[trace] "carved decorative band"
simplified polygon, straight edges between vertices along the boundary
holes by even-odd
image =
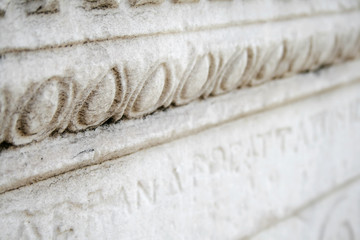
[[[338,32],[320,33],[307,37],[292,40],[284,39],[277,42],[268,42],[261,44],[252,44],[224,49],[218,49],[204,53],[193,55],[192,59],[185,68],[180,65],[176,59],[154,63],[152,68],[142,76],[136,77],[136,81],[129,81],[129,77],[133,74],[128,66],[112,66],[107,72],[91,81],[84,87],[71,77],[55,76],[41,83],[32,85],[18,102],[10,104],[11,92],[3,88],[0,101],[0,142],[5,141],[17,145],[38,141],[55,132],[62,132],[67,129],[74,132],[98,126],[109,120],[117,121],[124,117],[131,118],[140,117],[151,113],[160,108],[165,108],[171,105],[180,105],[188,103],[196,99],[224,93],[242,87],[258,85],[273,79],[290,75],[304,71],[316,69],[322,66],[358,57],[360,53],[360,33],[359,29],[340,30]]]
[[[48,14],[55,13],[60,11],[60,0],[25,0],[25,10],[28,15],[37,14]],[[108,9],[115,8],[119,7],[119,0],[83,0],[83,8],[87,10],[100,9]],[[164,0],[127,0],[131,6],[138,6],[150,4],[160,4],[164,2]],[[0,3],[0,17],[4,17],[6,13],[6,10],[10,1],[9,0],[5,0]],[[199,2],[199,0],[173,0],[172,3],[194,3]],[[211,1],[233,1],[231,0],[208,0]]]

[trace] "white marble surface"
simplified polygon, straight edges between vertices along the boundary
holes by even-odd
[[[158,112],[143,119],[127,120],[97,128],[97,129],[75,134],[65,134],[49,138],[41,142],[15,148],[3,149],[0,154],[0,192],[10,190],[78,168],[114,159],[149,147],[168,142],[181,137],[190,135],[198,132],[239,118],[285,105],[290,105],[294,102],[344,85],[352,84],[360,79],[359,60],[327,68],[313,73],[302,74],[282,80],[273,81],[258,87],[248,88],[205,100],[195,102],[189,105]]]
[[[165,25],[152,19],[149,15],[153,10],[160,16],[160,9],[174,5],[174,9],[182,9],[178,17],[184,21],[176,21],[180,28],[188,24],[198,29],[194,30],[184,29],[180,31],[164,31],[148,35],[143,28],[137,37],[131,35],[137,26],[144,26],[139,22],[135,26],[114,17],[105,21],[117,25],[96,31],[96,23],[76,21],[82,16],[74,13],[69,16],[61,16],[61,11],[53,16],[60,14],[61,24],[69,24],[76,29],[54,26],[47,30],[41,27],[52,25],[45,20],[53,14],[27,15],[26,18],[44,20],[42,24],[30,21],[22,25],[20,16],[14,20],[15,25],[7,23],[7,14],[0,21],[1,39],[8,43],[16,43],[18,38],[31,49],[35,43],[36,49],[5,50],[1,53],[0,70],[0,141],[19,146],[42,140],[50,136],[66,132],[77,132],[97,127],[107,122],[116,122],[128,118],[139,118],[158,110],[186,104],[201,99],[226,93],[241,88],[256,86],[273,80],[290,76],[306,71],[312,71],[322,67],[356,59],[360,56],[360,12],[355,6],[358,1],[346,0],[353,6],[351,11],[335,0],[326,5],[323,0],[319,0],[315,2],[294,0],[290,1],[266,0],[262,1],[202,1],[198,3],[188,3],[176,4],[168,2],[158,5],[131,7],[132,11],[141,11],[145,16],[137,15],[128,19],[141,18],[143,22],[150,22],[152,26],[161,28]],[[203,28],[195,19],[187,17],[193,10],[186,6],[191,6],[195,9],[197,5],[207,6],[200,12],[216,20],[216,16],[230,22],[234,10],[241,17],[240,10],[257,16],[259,20],[231,25],[223,24],[213,28]],[[69,42],[62,43],[61,36],[72,37],[72,33],[78,35],[85,41],[77,44]],[[105,41],[90,40],[82,35],[83,30],[101,38],[105,34],[110,38]],[[93,12],[88,17],[99,24],[107,17]],[[113,38],[111,29],[122,29],[127,37]],[[72,1],[67,7],[75,11],[85,11],[80,7],[72,6],[86,1]],[[65,46],[42,46],[43,40],[56,41]],[[17,33],[23,31],[36,31],[35,37],[29,33],[18,37],[11,35]],[[15,1],[8,4],[10,9],[23,8],[26,4],[17,5]],[[103,14],[120,16],[108,9],[102,9]],[[289,14],[285,17],[281,18],[267,16],[272,14],[276,16],[280,13]],[[282,5],[287,6],[289,11],[280,11]],[[201,22],[211,24],[210,20],[201,19]],[[301,14],[304,4],[307,10]],[[325,8],[318,13],[318,7]],[[300,14],[290,12],[299,10]],[[226,15],[224,9],[230,11]],[[152,31],[150,26],[147,30]]]
[[[70,172],[24,187],[0,194],[0,233],[1,239],[135,239],[241,239],[254,234],[275,223],[295,214],[302,208],[310,213],[308,223],[322,224],[327,215],[332,213],[331,207],[318,207],[314,202],[331,201],[339,190],[359,197],[360,157],[360,83],[354,82],[284,106],[255,114],[170,142],[134,153],[115,160]],[[347,211],[358,207],[358,201],[351,196],[350,204],[338,209],[340,216],[348,216],[352,224],[357,224],[358,211]],[[280,229],[268,235],[275,236],[284,231]],[[343,239],[358,239],[359,234],[355,228],[353,232],[355,238]],[[334,219],[328,224],[342,224]],[[293,232],[285,231],[287,237]],[[315,210],[306,210],[311,205]],[[298,235],[296,239],[309,235]]]
[[[69,0],[0,0],[0,239],[206,239],[360,240],[360,45],[360,0]]]
[[[256,233],[248,239],[259,240],[275,239],[284,240],[288,239],[301,240],[305,239],[312,240],[355,240],[359,239],[360,233],[360,188],[359,179],[349,182],[330,192],[321,196],[320,198],[299,209],[294,213],[278,222],[272,224]]]
[[[195,31],[240,25],[257,22],[276,21],[283,19],[296,18],[307,16],[333,14],[359,10],[359,0],[314,0],[310,1],[294,0],[289,1],[273,0],[254,0],[250,1],[228,0],[191,0],[182,2],[170,0],[163,1],[159,0],[51,0],[24,1],[20,0],[1,0],[0,5],[0,11],[4,11],[4,15],[0,15],[0,27],[2,34],[0,41],[0,53],[7,52],[14,53],[33,49],[67,47],[71,45],[80,45],[88,43],[106,42],[116,39],[125,39],[162,34]],[[130,2],[144,2],[143,6],[131,6]],[[102,3],[105,7],[98,9],[91,7]],[[145,4],[157,2],[162,4]]]

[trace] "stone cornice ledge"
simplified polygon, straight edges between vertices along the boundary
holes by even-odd
[[[93,0],[1,0],[0,4],[0,28],[2,35],[0,39],[0,54],[7,52],[17,52],[31,49],[54,48],[60,46],[68,46],[90,42],[105,41],[118,38],[132,38],[142,35],[152,35],[213,28],[221,26],[231,26],[248,23],[273,21],[325,14],[337,13],[359,9],[360,5],[359,0],[319,0],[313,1],[293,0],[289,1],[273,0],[258,0],[252,1],[232,0]]]
[[[156,145],[201,131],[205,129],[229,122],[239,118],[264,111],[314,95],[347,85],[359,84],[360,76],[360,61],[352,61],[311,73],[302,74],[282,80],[272,82],[256,87],[233,92],[228,94],[211,98],[206,101],[197,101],[182,107],[170,109],[164,112],[158,112],[143,119],[126,120],[116,124],[104,125],[94,130],[73,134],[65,134],[23,147],[13,147],[3,150],[0,154],[0,193],[13,189],[72,170],[110,160]]]
[[[0,106],[0,142],[4,141],[16,145],[22,145],[41,140],[54,133],[61,133],[66,130],[76,132],[96,127],[107,121],[115,122],[123,118],[138,118],[164,108],[186,104],[197,99],[218,95],[237,89],[262,84],[274,79],[357,58],[360,54],[360,16],[359,12],[340,15],[315,17],[271,23],[194,33],[187,33],[177,36],[161,36],[150,38],[117,41],[91,46],[80,46],[73,49],[64,49],[23,54],[5,57],[0,64]]]

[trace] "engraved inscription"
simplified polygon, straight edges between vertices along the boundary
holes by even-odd
[[[180,173],[181,174],[178,168],[174,167],[172,171],[171,170],[171,175],[169,183],[169,194],[174,194],[179,193],[183,191],[183,185],[182,181],[180,177]]]
[[[157,189],[156,179],[155,179],[150,183],[151,184],[140,181],[137,182],[137,197],[136,204],[137,202],[137,207],[140,208],[145,202],[153,204],[156,203],[156,199]]]
[[[154,160],[150,157],[142,162],[147,172],[140,176],[124,176],[121,168],[115,169],[116,173],[108,177],[117,181],[108,181],[107,177],[95,188],[73,202],[66,200],[39,209],[34,213],[30,214],[27,210],[22,211],[21,216],[22,222],[18,223],[16,239],[83,238],[101,238],[98,233],[120,234],[125,224],[143,214],[161,210],[158,206],[165,209],[176,208],[180,203],[189,208],[194,204],[201,204],[213,209],[220,209],[225,207],[220,203],[223,196],[235,196],[239,201],[228,209],[241,212],[252,208],[248,195],[257,194],[259,189],[267,196],[276,196],[278,190],[276,186],[287,176],[278,171],[277,163],[282,161],[273,161],[278,157],[286,162],[292,155],[296,156],[305,149],[315,149],[324,143],[323,138],[331,137],[337,132],[352,129],[359,129],[360,125],[359,111],[360,99],[356,98],[345,105],[339,105],[306,115],[294,122],[281,122],[251,131],[245,131],[232,134],[228,128],[227,141],[216,140],[203,147],[201,143],[194,149],[175,154],[172,148],[163,148],[158,151],[161,159]],[[339,213],[349,212],[346,208],[346,202],[331,207],[330,215],[324,217],[324,223],[318,235],[320,239],[331,239],[334,235],[339,239],[356,240],[354,221]],[[294,171],[294,179],[300,179],[305,183],[315,176],[305,167]],[[78,216],[81,225],[76,225],[77,221],[62,216],[67,215],[74,215]],[[190,139],[184,139],[182,147],[193,144]],[[294,160],[289,166],[300,163],[309,164],[309,161],[300,161]],[[241,182],[241,184],[222,184],[230,181]],[[324,128],[319,128],[319,122],[325,122]],[[216,198],[219,192],[229,194]],[[47,224],[38,224],[40,218]],[[213,131],[221,131],[227,126],[223,126],[218,130]],[[82,235],[86,226],[86,237]],[[49,226],[49,231],[42,226]],[[58,186],[50,186],[55,190]],[[205,139],[208,135],[202,135]]]

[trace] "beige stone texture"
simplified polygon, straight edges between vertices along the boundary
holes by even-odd
[[[356,239],[360,236],[357,229],[360,190],[359,185],[360,167],[358,143],[360,139],[360,82],[335,89],[267,111],[263,111],[186,137],[93,166],[73,171],[24,187],[4,193],[0,196],[0,216],[1,235],[5,239],[31,238],[38,239],[48,239],[65,237],[69,239],[226,239],[246,239],[264,228],[304,211],[305,216],[310,215],[308,220],[304,217],[305,225],[315,223],[310,232],[296,235],[297,240],[309,235],[309,239],[318,239],[319,234],[332,234],[334,229],[330,226],[323,230],[321,226],[333,211],[338,211],[341,217],[345,216],[355,237],[343,239]],[[339,211],[330,207],[346,194],[352,195],[350,205],[345,204]],[[277,230],[269,235],[284,233],[282,239],[289,239],[297,225],[292,221],[288,230]],[[331,201],[324,210],[316,205],[322,201]],[[343,223],[334,215],[335,220],[328,219],[330,225]],[[347,208],[355,210],[348,213]],[[318,212],[319,216],[310,217]],[[346,193],[337,194],[338,190]]]
[[[360,0],[4,0],[0,0],[0,239],[146,239],[335,240],[360,240]]]
[[[187,19],[196,29],[167,30],[162,20],[154,20],[151,26],[163,28],[151,33],[144,31],[136,34],[131,31],[138,29],[125,21],[115,29],[127,29],[128,35],[110,33],[110,27],[101,26],[101,32],[96,30],[97,24],[108,21],[107,16],[119,16],[116,12],[124,8],[120,4],[114,11],[107,9],[97,9],[108,14],[99,16],[100,20],[93,24],[86,22],[86,27],[81,25],[77,27],[101,38],[105,28],[109,31],[110,36],[105,40],[79,36],[83,41],[67,39],[61,40],[61,33],[69,37],[73,33],[80,34],[68,26],[52,26],[51,16],[62,18],[61,24],[65,24],[68,18],[60,14],[86,10],[72,5],[81,1],[73,1],[66,6],[70,12],[58,10],[54,13],[44,14],[26,15],[26,21],[14,14],[27,6],[34,6],[31,11],[49,11],[66,3],[61,1],[30,1],[18,6],[16,1],[8,3],[9,13],[0,22],[3,34],[0,43],[0,50],[3,54],[0,66],[1,116],[0,140],[15,145],[23,145],[36,141],[40,141],[52,134],[57,134],[66,131],[76,132],[96,127],[106,122],[116,122],[124,118],[138,118],[151,113],[160,108],[182,105],[198,99],[218,95],[240,88],[258,85],[272,80],[356,58],[360,55],[360,17],[357,1],[348,1],[349,5],[342,5],[333,0],[327,7],[333,10],[325,11],[321,0],[312,4],[299,1],[282,2],[274,1],[266,8],[268,13],[278,14],[279,18],[261,13],[266,4],[258,8],[246,1],[241,4],[235,1],[207,2],[175,4],[167,2],[162,4],[136,8],[126,6],[127,11],[141,11],[146,14],[156,9],[158,15],[163,16],[158,11],[166,6],[179,12],[182,19]],[[217,11],[225,25],[220,24],[214,27],[212,21],[201,20],[213,27],[203,27],[194,20],[186,17],[194,10],[190,10],[185,6],[199,6],[208,6],[204,14],[212,16],[212,11]],[[231,12],[244,8],[252,12],[257,9],[256,20],[243,20],[238,24],[232,24]],[[291,10],[304,11],[301,15],[297,14],[280,17],[279,9],[286,6]],[[112,2],[82,1],[87,6],[96,4],[110,6]],[[37,30],[36,39],[36,48],[32,47],[32,34],[19,32]],[[17,44],[17,32],[26,47],[6,45]],[[46,41],[57,41],[49,43],[42,43],[42,37],[46,37]],[[82,21],[70,21],[74,27]],[[30,21],[32,19],[42,20],[42,24]],[[221,8],[227,9],[229,14],[221,13]],[[178,20],[177,25],[186,26],[184,22]],[[147,26],[139,21],[136,26]],[[310,6],[312,13],[305,12]],[[26,23],[35,27],[22,26]],[[127,17],[133,21],[137,17]],[[17,29],[11,24],[18,24]],[[111,23],[118,22],[112,19]],[[47,29],[37,28],[43,26]]]

